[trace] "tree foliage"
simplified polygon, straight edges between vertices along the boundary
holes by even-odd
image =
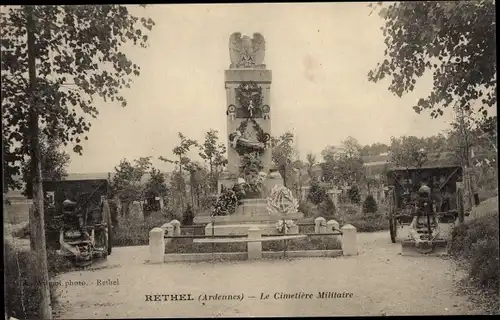
[[[403,136],[399,138],[391,137],[391,144],[390,148],[389,153],[391,159],[391,163],[395,166],[400,167],[421,167],[427,162],[428,158],[428,151],[425,149],[421,139],[413,136]]]
[[[166,196],[168,193],[168,187],[167,187],[164,174],[159,170],[155,168],[151,168],[149,172],[149,179],[146,183],[144,187],[144,192],[145,198],[149,198],[162,197]]]
[[[347,137],[342,143],[341,147],[339,148],[328,146],[321,152],[324,159],[324,164],[322,162],[323,180],[338,185],[359,183],[363,179],[365,170],[361,156],[362,147],[354,137]]]
[[[477,102],[480,106],[478,111],[487,116],[487,106],[492,107],[497,103],[496,84],[496,31],[495,2],[491,0],[479,1],[411,1],[383,4],[379,3],[379,14],[386,21],[382,29],[386,45],[384,61],[368,73],[368,80],[376,82],[388,76],[391,80],[388,90],[400,97],[414,90],[416,83],[427,71],[433,74],[433,88],[429,95],[421,98],[413,108],[418,114],[423,110],[429,110],[432,117],[437,117],[443,114],[443,109],[458,101],[460,107],[470,111]]]
[[[307,200],[311,203],[315,205],[319,205],[320,204],[328,198],[328,196],[326,188],[322,186],[321,185],[317,179],[312,179],[309,191],[307,196]]]
[[[216,190],[218,178],[223,169],[227,164],[227,159],[225,156],[226,151],[226,147],[223,143],[219,143],[218,131],[211,129],[205,134],[205,140],[203,144],[199,146],[200,151],[199,154],[201,158],[207,162],[209,166],[209,178],[210,182],[211,190]]]
[[[42,176],[43,180],[63,180],[67,175],[66,169],[71,157],[68,153],[61,149],[61,140],[56,137],[47,137],[44,133],[40,137],[41,164],[42,172]],[[23,162],[22,168],[23,180],[26,184],[23,194],[30,199],[32,198],[32,184],[33,180],[31,176],[31,159]]]
[[[387,153],[389,150],[389,146],[383,143],[374,143],[371,145],[367,145],[362,147],[361,151],[361,155],[364,156],[375,156],[379,155],[383,153]]]
[[[288,131],[278,137],[271,137],[272,155],[272,162],[278,169],[285,182],[286,187],[290,187],[290,180],[292,180],[295,173],[293,165],[296,159],[297,155],[297,151],[293,146],[295,137],[292,132]]]
[[[64,145],[71,143],[75,152],[82,154],[81,139],[88,139],[85,135],[91,128],[90,118],[96,118],[99,113],[94,103],[94,97],[99,96],[105,100],[118,101],[123,107],[128,104],[123,95],[123,89],[131,87],[132,77],[140,75],[140,67],[129,59],[122,51],[123,45],[130,43],[147,48],[148,34],[155,23],[150,19],[131,15],[127,7],[120,5],[38,5],[33,7],[35,26],[36,86],[35,104],[30,104],[28,73],[26,14],[23,6],[3,9],[0,18],[2,26],[1,31],[1,92],[3,135],[4,149],[8,149],[4,173],[7,177],[6,182],[13,188],[18,187],[9,177],[21,173],[21,164],[30,154],[28,112],[32,106],[39,116],[42,132],[50,137],[57,136]]]
[[[142,157],[131,162],[125,159],[121,160],[120,164],[114,168],[115,171],[110,184],[111,196],[115,196],[125,203],[129,203],[133,201],[139,201],[144,199],[145,193],[145,187],[142,183],[142,180],[145,174],[149,172],[151,168],[151,157]]]

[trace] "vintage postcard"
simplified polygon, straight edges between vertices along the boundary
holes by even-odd
[[[496,23],[494,0],[474,1],[197,4],[1,6],[1,87],[2,105],[5,319],[103,319],[187,317],[463,315],[499,313],[499,238],[497,144]]]

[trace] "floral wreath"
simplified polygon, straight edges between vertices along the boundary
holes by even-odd
[[[263,99],[262,92],[262,88],[258,86],[255,82],[250,81],[248,82],[244,82],[239,85],[236,89],[237,96],[236,97],[241,106],[248,110],[252,115],[254,110],[255,109],[262,109],[262,103]]]
[[[261,126],[254,119],[250,118],[241,122],[241,123],[235,132],[231,133],[228,138],[230,142],[234,140],[237,135],[243,135],[246,130],[248,126],[248,122],[251,121],[253,126],[257,133],[257,141],[266,144],[270,141],[271,137],[269,133],[265,133]],[[250,152],[247,148],[239,146],[235,146],[234,148],[240,156]]]

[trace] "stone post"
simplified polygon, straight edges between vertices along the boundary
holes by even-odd
[[[164,232],[164,236],[169,236],[169,237],[174,235],[174,228],[172,224],[170,223],[165,223],[160,227]],[[170,241],[172,240],[171,238],[167,238],[166,240],[165,238],[166,243],[172,242]]]
[[[338,222],[337,221],[332,219],[327,222],[327,233],[330,233],[341,230],[340,229],[340,226]]]
[[[288,231],[289,234],[294,234],[292,235],[299,234],[299,226],[294,222],[293,222]]]
[[[260,241],[256,242],[249,242],[247,243],[248,253],[248,259],[250,260],[261,259],[262,257],[262,243],[263,242]],[[250,227],[248,230],[248,239],[254,239],[261,238],[262,232],[262,230],[257,227]]]
[[[165,241],[164,237],[165,231],[161,228],[153,228],[149,233],[149,247],[150,257],[149,262],[154,263],[163,263],[165,254]]]
[[[340,227],[339,223],[335,220],[329,220],[327,223],[327,233],[331,233],[340,231]],[[342,236],[338,235],[331,236],[340,242],[341,242],[341,237]]]
[[[180,236],[181,234],[181,225],[179,221],[175,219],[171,221],[170,222],[170,223],[173,227],[173,235],[176,236]]]
[[[341,230],[343,234],[342,237],[342,245],[343,255],[346,256],[356,255],[358,254],[357,245],[357,241],[356,228],[350,224],[349,224],[342,226]]]
[[[322,217],[319,217],[314,220],[315,224],[315,233],[326,233],[326,219]]]

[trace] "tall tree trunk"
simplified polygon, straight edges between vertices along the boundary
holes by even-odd
[[[33,7],[29,6],[24,6],[27,18],[27,36],[28,58],[28,68],[30,85],[29,94],[31,99],[30,114],[31,151],[31,155],[33,186],[33,199],[34,207],[32,211],[30,223],[35,231],[36,243],[35,249],[36,261],[36,266],[34,270],[39,288],[41,298],[39,306],[39,317],[42,319],[52,319],[52,308],[51,304],[46,245],[43,198],[43,190],[41,166],[41,155],[39,141],[39,128],[38,123],[39,119],[38,115],[36,94],[37,90],[36,75],[35,38],[34,33],[35,27],[33,11]]]

